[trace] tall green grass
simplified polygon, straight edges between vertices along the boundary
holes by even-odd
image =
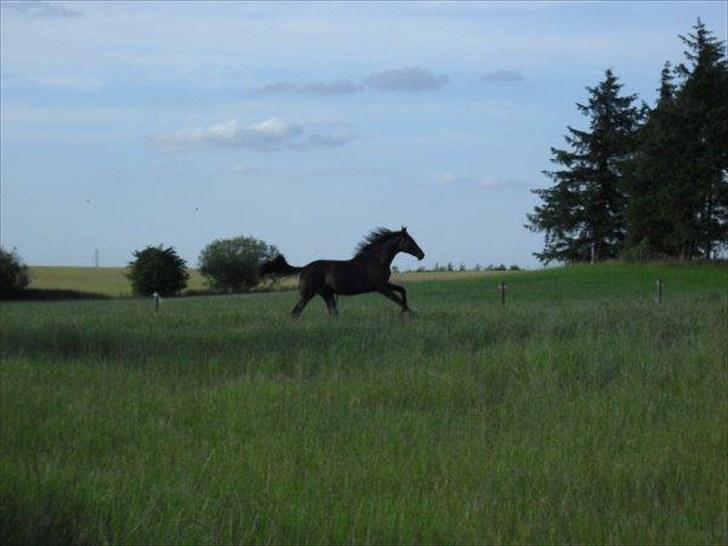
[[[297,322],[287,318],[296,296],[290,293],[165,300],[157,313],[146,300],[2,303],[0,318],[0,533],[5,544],[434,543],[724,543],[728,541],[728,394],[726,269],[707,267],[613,265],[407,284],[416,319],[402,318],[392,303],[377,295],[340,299],[341,317],[329,319],[322,302],[314,299]],[[656,278],[665,281],[664,303],[654,303]],[[501,307],[496,284],[509,283],[506,305]]]

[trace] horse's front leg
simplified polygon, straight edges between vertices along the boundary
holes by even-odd
[[[406,304],[406,300],[401,298],[401,296],[392,289],[388,282],[388,284],[381,287],[378,291],[386,297],[394,302],[402,308],[402,312],[410,311]],[[390,285],[395,286],[397,285]]]
[[[401,301],[402,312],[407,312],[412,316],[413,314],[412,310],[408,307],[406,291],[404,287],[391,283],[387,283],[387,288],[393,293],[398,293]]]

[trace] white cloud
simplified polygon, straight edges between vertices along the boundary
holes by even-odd
[[[245,126],[233,119],[208,126],[181,129],[177,131],[157,134],[152,136],[152,141],[161,147],[170,150],[189,149],[203,147],[222,147],[255,149],[259,150],[321,148],[340,147],[354,139],[350,133],[317,133],[305,135],[304,125],[275,118],[271,118],[260,122]]]
[[[436,175],[436,179],[439,183],[447,185],[455,183],[456,179],[455,175],[451,172],[447,172],[447,173]]]

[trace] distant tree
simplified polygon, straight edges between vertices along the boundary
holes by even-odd
[[[466,267],[464,263],[461,262],[459,266],[458,271],[466,271]]]
[[[23,290],[29,284],[30,280],[29,270],[20,257],[13,251],[7,251],[0,247],[0,297],[10,296]]]
[[[189,276],[185,260],[179,257],[173,247],[165,248],[161,245],[157,247],[149,246],[133,253],[134,258],[128,265],[127,278],[131,281],[133,293],[139,295],[150,295],[156,292],[163,296],[167,296],[177,294],[186,287]]]
[[[260,281],[258,274],[260,264],[275,257],[278,253],[277,248],[264,242],[251,237],[240,236],[235,238],[215,240],[204,248],[199,257],[200,272],[214,289],[230,292],[245,292],[255,287]]]
[[[621,85],[611,70],[606,70],[605,79],[595,88],[587,88],[589,96],[586,104],[576,103],[579,111],[590,118],[590,131],[582,131],[567,126],[568,134],[565,138],[570,150],[552,149],[552,162],[561,166],[560,170],[544,172],[556,183],[553,187],[532,190],[542,201],[528,217],[527,227],[533,231],[545,232],[545,249],[534,255],[545,264],[555,260],[569,262],[615,258],[623,248],[626,228],[625,221],[626,192],[623,169],[625,162],[630,159],[635,147],[635,139],[640,119],[640,110],[633,105],[635,95],[619,96]]]
[[[448,262],[447,267],[447,271],[450,272],[454,271],[454,264],[453,266],[452,262]]]
[[[480,263],[476,263],[475,267],[475,271],[479,271],[478,272],[482,270],[482,267]]]
[[[492,267],[491,271],[506,271],[507,269],[507,268],[504,263],[503,265],[502,263],[497,266]]]
[[[521,269],[518,265],[514,264],[509,267],[509,271],[521,271]]]
[[[399,273],[400,271],[398,267],[393,265],[391,269],[393,273]]]

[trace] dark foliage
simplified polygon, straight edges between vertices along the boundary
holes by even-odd
[[[240,236],[235,238],[215,240],[204,248],[199,257],[200,271],[213,289],[228,292],[246,292],[258,285],[260,281],[259,270],[261,264],[275,257],[278,253],[276,247],[251,237]]]
[[[699,19],[690,35],[681,38],[687,49],[684,53],[686,61],[672,70],[668,62],[662,72],[658,101],[640,133],[639,146],[630,176],[630,199],[628,210],[630,255],[637,257],[669,257],[687,259],[715,257],[715,251],[728,244],[728,118],[728,71],[724,44],[715,39]]]
[[[619,96],[621,85],[611,70],[606,70],[605,79],[597,87],[588,88],[589,98],[586,104],[577,104],[577,108],[590,119],[590,130],[584,131],[568,127],[569,134],[565,137],[569,150],[552,148],[552,162],[561,166],[560,170],[544,172],[556,183],[552,188],[531,190],[543,201],[528,217],[528,229],[545,233],[545,249],[535,254],[541,261],[547,263],[553,261],[574,262],[592,260],[596,261],[617,257],[624,245],[626,229],[624,213],[626,200],[624,165],[631,157],[635,147],[635,139],[641,113],[633,104],[636,96]]]
[[[11,298],[16,296],[24,290],[30,281],[30,276],[28,268],[22,261],[20,257],[14,252],[8,252],[0,247],[0,297],[4,298]]]
[[[691,34],[679,37],[686,46],[685,61],[673,69],[668,61],[663,68],[656,107],[638,110],[632,106],[634,96],[618,97],[619,86],[610,71],[598,88],[589,88],[590,98],[588,105],[577,105],[580,110],[591,118],[590,132],[569,129],[566,138],[570,150],[552,149],[553,161],[563,169],[545,173],[556,182],[551,188],[533,190],[543,201],[528,217],[530,230],[545,232],[545,248],[537,257],[545,263],[554,260],[568,262],[608,259],[618,257],[641,260],[654,258],[715,259],[728,245],[728,79],[725,44],[717,40],[699,18]]]
[[[186,287],[189,276],[186,267],[186,262],[178,256],[173,247],[163,248],[161,244],[159,247],[149,246],[142,250],[134,252],[134,259],[129,264],[129,269],[126,275],[132,285],[133,294],[149,296],[156,292],[163,296],[177,295]]]

